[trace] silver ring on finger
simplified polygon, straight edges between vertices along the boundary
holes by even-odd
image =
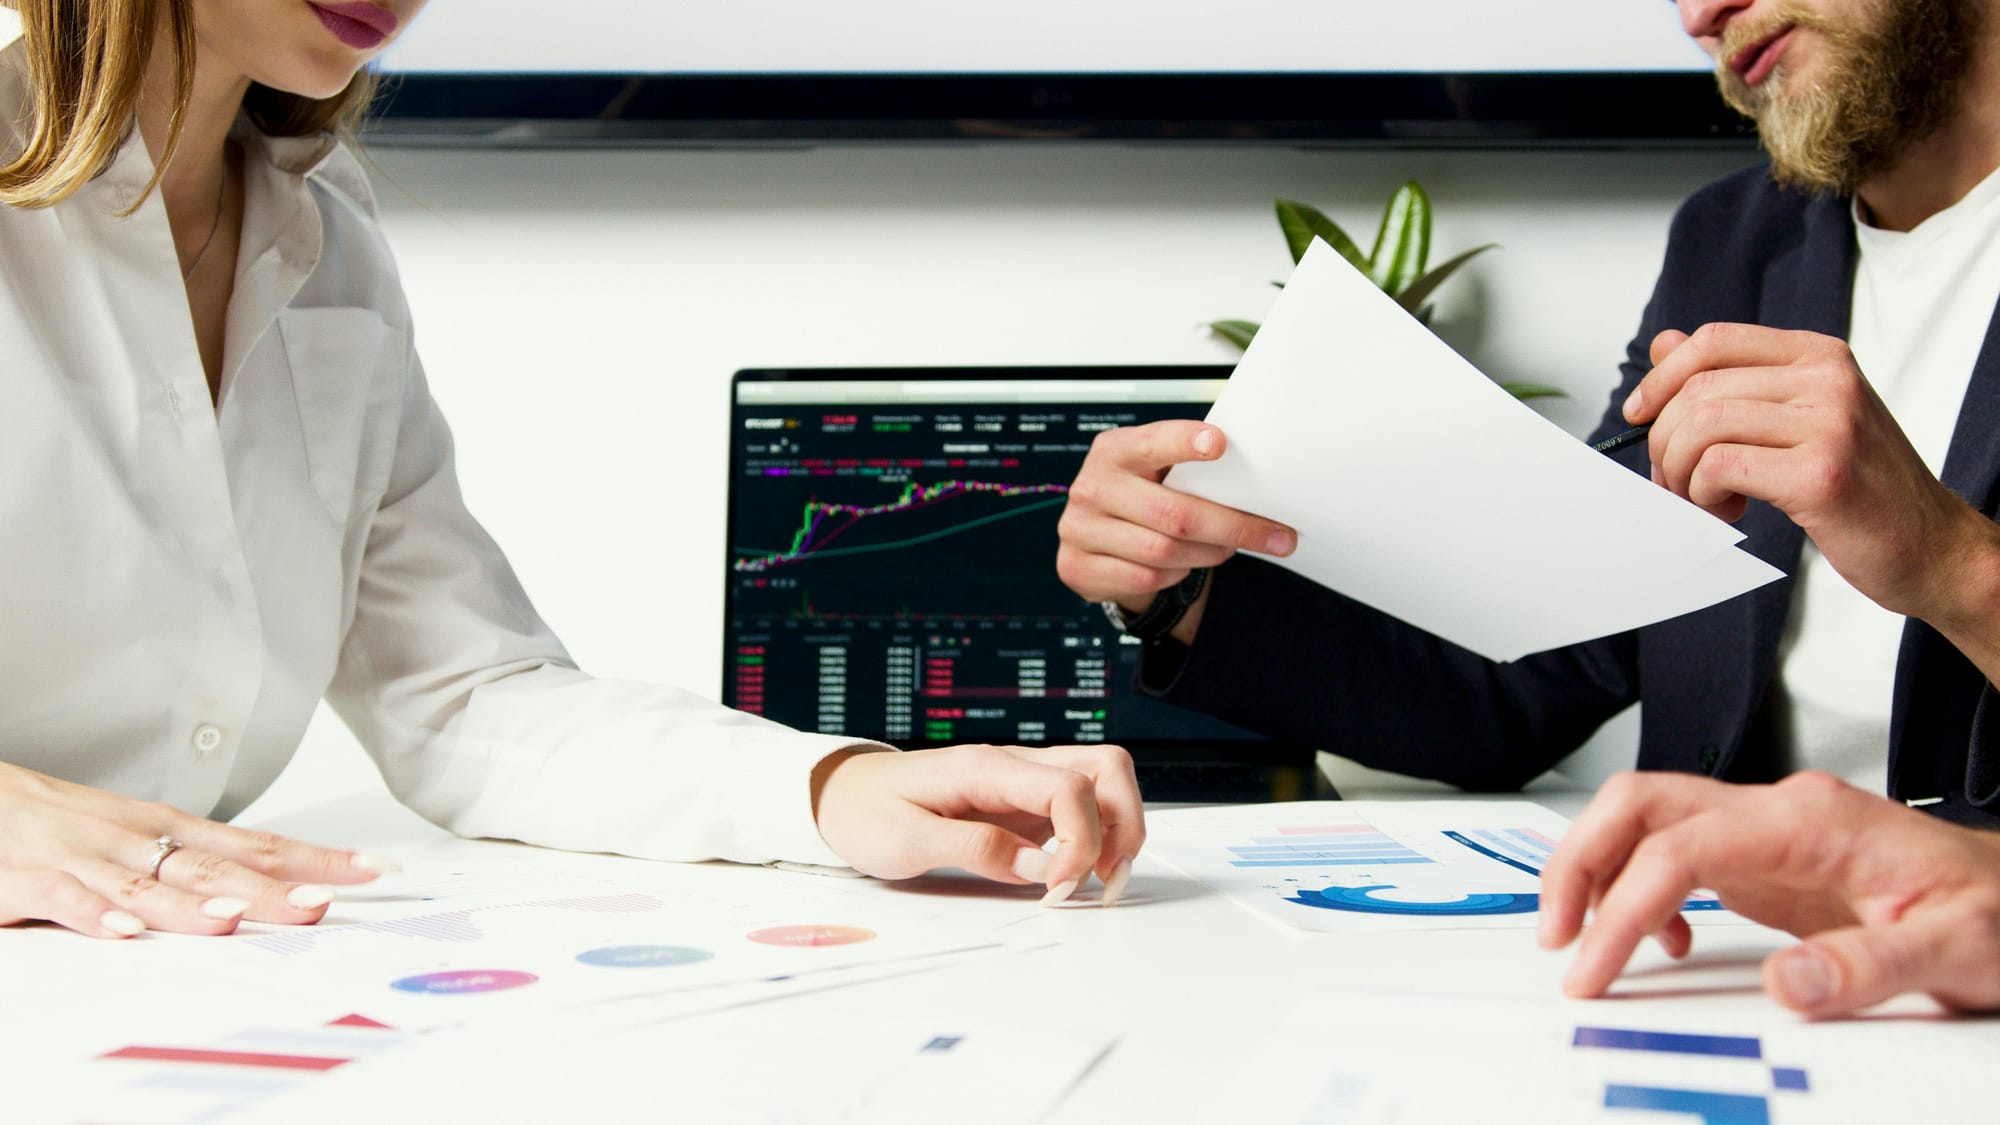
[[[155,840],[156,848],[148,869],[148,876],[156,881],[159,879],[161,867],[169,856],[182,848],[183,844],[171,835],[161,835]]]

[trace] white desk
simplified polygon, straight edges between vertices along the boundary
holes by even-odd
[[[787,1065],[769,1046],[775,1026],[950,1022],[955,1019],[1115,1033],[1116,1045],[1057,1109],[1051,1121],[1083,1123],[1198,1120],[1213,1091],[1259,1048],[1261,1035],[1281,1022],[1301,995],[1325,988],[1517,999],[1559,1010],[1558,984],[1569,955],[1540,953],[1527,931],[1435,932],[1356,937],[1286,932],[1142,856],[1123,906],[1046,910],[1028,924],[1061,943],[1055,947],[684,1019],[624,1035],[624,1043],[579,1049],[538,1042],[493,1045],[470,1082],[464,1068],[426,1078],[424,1069],[370,1061],[330,1082],[305,1118],[353,1121],[358,1111],[390,1120],[730,1120],[727,1112],[704,1100],[700,1112],[676,1114],[675,1060],[699,1046],[744,1084],[786,1080]],[[65,1026],[139,1017],[158,1022],[175,1004],[226,1005],[230,1000],[195,982],[145,979],[129,949],[44,930],[0,931],[0,992],[10,1017],[0,1035],[0,1057],[13,1065],[0,1088],[0,1121],[26,1120],[6,1111],[43,1074],[58,1073]],[[1647,951],[1622,990],[1629,999],[1568,1006],[1605,1019],[1643,1020],[1645,992],[1701,994],[1719,1018],[1775,1015],[1757,988],[1757,960],[1789,939],[1767,930],[1703,928],[1692,965],[1663,972],[1664,958]],[[306,839],[396,854],[435,845],[442,834],[374,793],[304,810],[265,825]],[[1970,1030],[1989,1039],[2000,1059],[2000,1022]],[[450,846],[503,854],[512,845],[466,842]],[[1913,1000],[1897,1010],[1921,1013],[1928,1005]]]

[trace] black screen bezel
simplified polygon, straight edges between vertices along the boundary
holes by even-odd
[[[371,135],[385,142],[532,145],[799,143],[959,140],[1188,142],[1449,147],[1743,146],[1754,142],[1754,128],[1722,101],[1710,75],[1690,72],[1549,72],[1545,73],[1003,74],[816,74],[688,75],[409,73],[390,77]]]

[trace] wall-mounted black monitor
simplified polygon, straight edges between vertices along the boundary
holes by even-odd
[[[382,62],[393,91],[376,129],[379,139],[509,144],[976,139],[1083,139],[1471,145],[1685,144],[1744,141],[1751,131],[1715,94],[1708,57],[1680,31],[1672,4],[1648,0],[1015,0],[1002,4],[923,0],[570,0],[558,6],[518,0],[456,0],[429,6]]]

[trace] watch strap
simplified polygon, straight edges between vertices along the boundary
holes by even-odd
[[[1147,644],[1154,644],[1167,637],[1205,590],[1210,574],[1209,568],[1194,568],[1184,579],[1160,592],[1152,604],[1139,614],[1129,617],[1119,611],[1112,618],[1128,634]]]

